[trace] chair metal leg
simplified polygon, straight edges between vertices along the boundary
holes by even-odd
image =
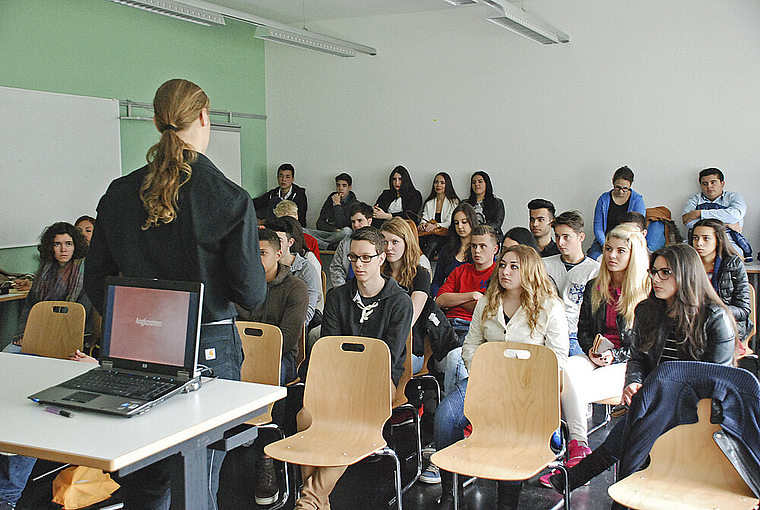
[[[285,506],[290,496],[290,487],[289,464],[283,460],[284,474],[283,478],[284,484],[284,489],[278,501],[268,508],[271,510],[278,510]],[[276,423],[267,423],[269,424],[259,425],[258,428],[275,429],[279,434],[281,439],[285,439],[285,433]]]
[[[459,478],[458,473],[452,471],[453,477],[453,494],[454,510],[459,510],[459,489],[458,484]]]
[[[563,507],[566,510],[570,510],[570,505],[571,493],[569,489],[569,477],[568,470],[562,462],[557,462],[549,465],[549,469],[558,469],[563,473],[564,477],[564,481],[563,500],[554,505],[551,510],[558,510]]]
[[[590,435],[610,423],[611,419],[611,410],[612,406],[608,404],[604,404],[605,408],[605,417],[603,421],[589,429],[587,434]]]
[[[374,453],[376,455],[390,456],[395,460],[394,472],[394,476],[396,496],[389,502],[389,506],[391,506],[395,503],[398,510],[402,510],[402,492],[401,469],[401,465],[398,456],[394,450],[386,446],[385,448]]]

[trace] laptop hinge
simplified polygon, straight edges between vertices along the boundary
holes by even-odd
[[[177,378],[181,381],[187,381],[190,379],[190,375],[188,371],[184,371],[182,370],[177,372]]]
[[[109,370],[113,369],[113,362],[109,360],[104,360],[102,363],[102,367]]]

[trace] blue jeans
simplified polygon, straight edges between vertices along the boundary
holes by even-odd
[[[172,472],[174,465],[171,457],[157,462],[125,477],[119,481],[125,489],[124,508],[128,510],[169,510],[171,502],[171,476],[181,476],[181,474]],[[234,323],[202,327],[199,349],[199,364],[204,365],[212,370],[214,375],[222,379],[240,380],[240,372],[243,359],[242,344]],[[208,496],[208,509],[217,509],[216,498],[219,482],[219,475],[225,455],[223,451],[207,450],[207,466],[209,471],[210,489]]]
[[[292,381],[296,378],[297,372],[297,368],[296,364],[295,359],[291,353],[283,353],[281,360],[281,366],[280,385],[283,386],[288,383]]]
[[[15,505],[20,498],[37,459],[36,458],[17,455],[9,456],[0,454],[0,502],[6,502]]]
[[[455,385],[469,376],[461,354],[462,350],[461,347],[469,331],[470,321],[459,318],[449,318],[448,320],[458,336],[460,347],[454,349],[448,353],[445,359],[444,378],[444,396],[454,389]]]
[[[581,348],[577,339],[577,332],[569,334],[569,352],[568,357],[576,355],[585,355],[583,349]]]

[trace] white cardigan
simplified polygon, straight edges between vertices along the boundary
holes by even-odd
[[[452,219],[451,215],[454,209],[458,206],[459,202],[458,200],[453,200],[446,198],[443,203],[441,213],[441,222],[437,224],[442,228],[449,228]],[[425,222],[429,222],[435,220],[436,208],[436,198],[434,198],[429,200],[424,204],[421,216]]]
[[[545,345],[553,350],[557,357],[559,368],[563,369],[568,358],[569,342],[568,326],[563,303],[558,298],[553,298],[546,301],[540,310],[537,329],[532,332],[528,325],[528,318],[523,307],[519,307],[509,322],[505,324],[503,307],[500,300],[499,307],[495,316],[491,316],[483,320],[482,316],[486,303],[486,298],[481,298],[475,307],[469,330],[462,347],[462,355],[466,368],[470,369],[474,354],[478,346],[489,341],[507,341],[541,345]]]

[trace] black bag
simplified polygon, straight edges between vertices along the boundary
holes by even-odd
[[[426,335],[429,337],[434,356],[437,361],[441,361],[451,350],[461,346],[460,339],[449,322],[444,313],[434,299],[428,296],[425,306],[417,321],[413,326],[412,330],[413,342],[413,353],[418,356],[424,355],[424,339]]]

